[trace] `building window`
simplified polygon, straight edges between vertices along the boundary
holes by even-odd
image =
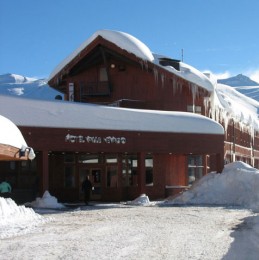
[[[88,164],[94,164],[101,163],[102,160],[100,155],[98,154],[80,154],[78,157],[78,161],[79,163]]]
[[[117,187],[118,174],[117,165],[109,165],[111,166],[107,166],[106,169],[107,186],[108,187]]]
[[[64,177],[64,187],[67,188],[74,188],[75,186],[75,167],[73,166],[65,166]]]
[[[189,156],[188,157],[188,185],[192,185],[192,184],[203,176],[203,163],[202,156],[200,155],[191,155]]]
[[[137,186],[137,165],[138,167],[137,156],[135,155],[124,155],[122,159],[122,184],[124,187],[127,186]]]
[[[106,168],[106,183],[107,187],[117,187],[118,175],[118,166],[117,168],[118,159],[117,154],[109,154],[105,156],[105,161],[107,165]]]
[[[201,114],[202,110],[201,106],[189,105],[187,107],[187,112],[193,112],[191,113]]]
[[[148,155],[145,160],[146,176],[146,185],[149,186],[153,186],[153,159],[151,155]]]
[[[106,163],[110,164],[111,163],[116,163],[117,165],[118,160],[117,155],[111,155],[113,154],[109,155],[106,155],[105,158]]]
[[[105,67],[101,67],[103,68],[100,68],[99,73],[99,81],[103,82],[108,81],[108,76],[107,71]]]
[[[75,158],[74,154],[65,154],[64,157],[64,162],[67,163],[74,163],[75,162]]]

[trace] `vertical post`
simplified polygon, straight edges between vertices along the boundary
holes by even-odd
[[[221,173],[223,171],[224,165],[224,153],[220,153],[216,154],[216,169],[218,173]]]
[[[138,176],[138,180],[139,194],[144,194],[145,192],[145,185],[146,179],[145,181],[146,175],[145,160],[146,154],[142,152],[141,151],[138,155],[138,172],[139,172]]]
[[[41,157],[42,163],[41,161],[42,165],[42,183],[41,188],[43,194],[46,190],[50,189],[49,188],[49,166],[48,155],[48,151],[42,151],[42,159]]]

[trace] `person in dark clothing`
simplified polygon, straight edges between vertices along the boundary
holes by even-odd
[[[82,186],[82,190],[84,193],[84,201],[87,206],[91,197],[92,188],[92,184],[90,180],[89,181],[89,176],[86,176],[86,179],[83,181]]]

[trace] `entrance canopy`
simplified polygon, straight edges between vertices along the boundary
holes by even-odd
[[[0,160],[21,160],[28,159],[28,156],[30,152],[30,159],[33,159],[35,156],[32,149],[28,147],[20,131],[16,125],[6,117],[0,115],[0,126],[1,124],[0,131]]]

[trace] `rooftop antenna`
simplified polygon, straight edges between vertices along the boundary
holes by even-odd
[[[184,50],[182,49],[181,48],[181,53],[182,59],[181,57],[183,63]]]

